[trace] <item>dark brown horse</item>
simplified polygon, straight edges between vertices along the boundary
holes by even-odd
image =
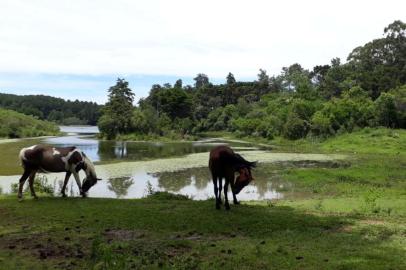
[[[209,166],[212,176],[214,187],[214,191],[216,199],[216,209],[220,209],[221,201],[222,178],[225,178],[224,191],[225,203],[225,207],[228,211],[230,208],[228,201],[228,185],[230,184],[233,196],[233,200],[234,204],[240,204],[237,200],[236,195],[253,180],[251,169],[256,166],[256,162],[250,162],[246,160],[241,156],[233,151],[230,147],[222,145],[212,149],[210,153]],[[235,172],[239,173],[234,182]]]
[[[66,172],[65,179],[61,192],[64,198],[66,186],[71,175],[73,174],[82,196],[85,196],[87,191],[100,179],[97,178],[94,166],[90,159],[80,150],[75,147],[55,147],[44,145],[33,145],[33,146],[21,149],[19,156],[24,170],[24,172],[19,181],[18,199],[22,200],[22,190],[25,182],[29,177],[29,183],[31,194],[34,198],[37,198],[34,190],[33,183],[37,172],[49,173],[50,172]],[[86,177],[83,181],[83,187],[81,184],[79,173],[80,170],[84,170],[86,174]]]

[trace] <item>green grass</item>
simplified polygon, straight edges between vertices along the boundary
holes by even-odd
[[[254,269],[263,268],[286,269],[313,269],[317,266],[326,269],[399,269],[406,266],[404,255],[405,240],[403,236],[406,226],[397,224],[399,220],[392,217],[386,217],[382,224],[367,215],[335,215],[321,211],[310,212],[307,206],[297,207],[288,203],[270,206],[260,205],[241,205],[228,212],[214,210],[214,201],[192,201],[177,197],[159,194],[145,199],[133,200],[41,198],[37,201],[29,200],[18,203],[14,197],[3,197],[0,212],[3,217],[0,222],[0,260],[6,269],[40,269],[56,267],[70,267],[81,269],[124,269],[133,266],[137,268],[191,269],[195,268],[204,269]]]
[[[0,269],[11,269],[202,269],[406,269],[406,155],[404,151],[406,132],[402,130],[374,129],[345,134],[319,142],[306,140],[295,142],[289,146],[287,141],[272,141],[281,149],[301,150],[310,152],[343,153],[350,157],[343,165],[326,168],[280,168],[276,165],[260,166],[261,174],[275,175],[293,184],[292,194],[303,194],[303,196],[289,196],[283,200],[246,202],[238,206],[233,206],[231,211],[215,210],[213,200],[193,201],[186,198],[165,193],[157,193],[147,198],[132,200],[61,198],[51,198],[44,195],[38,200],[26,199],[20,204],[14,196],[0,196]]]
[[[0,138],[16,138],[33,137],[51,135],[56,135],[60,133],[58,128],[56,124],[46,121],[40,120],[32,116],[28,116],[14,111],[0,108]]]

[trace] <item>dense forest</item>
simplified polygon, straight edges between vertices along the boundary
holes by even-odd
[[[104,135],[109,138],[131,136],[141,138],[156,136],[178,137],[208,131],[231,131],[241,135],[250,135],[271,138],[281,136],[291,139],[296,139],[312,136],[324,137],[365,127],[383,126],[393,128],[406,128],[406,24],[400,21],[395,21],[384,29],[384,36],[356,48],[349,54],[346,62],[342,62],[339,58],[332,59],[330,65],[319,65],[308,71],[297,63],[284,67],[279,75],[269,76],[265,70],[260,69],[257,80],[250,82],[238,82],[231,72],[227,75],[225,84],[213,85],[205,74],[196,75],[194,86],[183,86],[180,79],[173,84],[153,85],[148,97],[141,99],[138,106],[133,107],[134,95],[125,79],[118,79],[116,84],[109,89],[109,99],[102,111],[102,115],[98,122],[98,126]]]
[[[40,120],[32,116],[28,116],[11,110],[1,109],[0,107],[0,138],[14,138],[33,137],[49,135],[55,135],[59,134],[59,128],[55,124],[46,121]]]
[[[70,125],[75,124],[82,124],[95,125],[99,117],[99,110],[101,106],[94,103],[75,100],[76,101],[65,101],[64,99],[41,95],[27,95],[21,96],[17,95],[0,93],[0,108],[10,109],[27,115],[31,115],[43,120],[46,120],[62,124]]]

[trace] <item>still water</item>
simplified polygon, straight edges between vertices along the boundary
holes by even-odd
[[[20,148],[35,144],[42,143],[58,146],[77,146],[89,156],[96,164],[97,176],[103,179],[89,190],[89,197],[130,198],[141,198],[154,191],[166,191],[186,195],[193,199],[199,200],[213,197],[213,187],[207,164],[209,151],[215,146],[221,144],[228,144],[241,153],[258,153],[271,155],[270,149],[265,146],[257,146],[239,141],[229,141],[218,139],[208,139],[191,142],[173,142],[169,143],[153,142],[127,142],[99,140],[96,136],[98,132],[97,127],[70,127],[60,127],[65,135],[57,137],[52,137],[14,141],[7,143],[0,143],[0,151],[6,152],[10,158],[4,161],[0,167],[0,190],[4,193],[10,193],[12,184],[17,183],[22,171],[17,158]],[[269,165],[261,163],[254,173],[256,180],[237,195],[240,200],[257,200],[281,198],[293,190],[292,184],[281,180],[275,175],[269,172]],[[46,175],[48,184],[54,187],[55,195],[59,194],[64,176],[63,173]],[[72,196],[78,196],[78,190],[73,177],[68,185],[68,193]],[[315,162],[322,164],[323,157],[315,157]],[[301,160],[294,156],[295,160]],[[82,179],[85,174],[81,174]]]

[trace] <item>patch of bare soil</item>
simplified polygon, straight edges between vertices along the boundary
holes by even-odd
[[[2,238],[2,241],[0,241],[0,249],[7,250],[13,250],[13,252],[21,253],[21,255],[28,254],[40,260],[51,259],[59,259],[63,258],[78,259],[83,259],[86,255],[84,249],[86,245],[83,241],[80,241],[81,244],[77,244],[73,243],[69,240],[60,240],[49,237],[45,234],[38,233],[27,236],[22,236],[8,235]]]

